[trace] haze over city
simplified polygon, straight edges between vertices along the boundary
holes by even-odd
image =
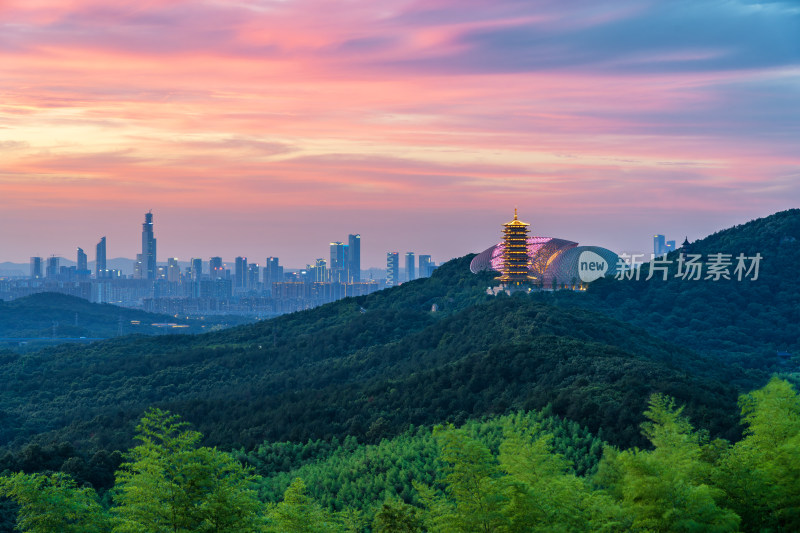
[[[325,252],[329,242],[355,232],[363,235],[363,266],[384,266],[386,251],[425,251],[439,260],[482,250],[498,241],[500,228],[516,205],[534,233],[592,243],[616,250],[647,250],[654,232],[691,240],[727,226],[797,205],[800,198],[800,10],[794,2],[612,2],[420,1],[354,1],[342,4],[314,1],[144,1],[125,7],[91,0],[4,2],[0,8],[0,219],[4,260],[26,262],[29,256],[73,256],[76,245],[89,249],[106,234],[111,258],[137,254],[142,213],[154,210],[161,257],[280,256],[283,264],[300,266]]]

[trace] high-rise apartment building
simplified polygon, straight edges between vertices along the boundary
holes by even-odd
[[[251,290],[258,290],[260,279],[260,268],[258,264],[252,263],[248,265],[248,271],[247,287]]]
[[[168,258],[166,277],[168,282],[173,282],[173,283],[181,281],[181,276],[179,263],[177,258]]]
[[[77,265],[76,268],[78,272],[84,271],[88,270],[88,259],[87,255],[82,248],[78,247],[77,250],[77,256],[76,261]]]
[[[400,281],[399,276],[399,252],[387,252],[387,266],[386,283],[388,287],[399,285]]]
[[[347,250],[348,246],[341,242],[332,242],[330,245],[330,260],[328,264],[329,276],[329,280],[333,282],[347,282],[347,263],[348,259]]]
[[[134,268],[133,277],[136,279],[142,279],[146,278],[144,270],[144,262],[142,254],[136,254],[136,259],[134,263]]]
[[[406,281],[412,281],[416,279],[415,264],[415,256],[414,252],[407,252],[405,256],[405,276]]]
[[[659,256],[664,254],[666,245],[665,240],[665,236],[658,234],[653,236],[654,255]]]
[[[420,254],[418,257],[418,276],[421,278],[426,277],[430,277],[432,272],[431,255]]]
[[[357,283],[361,281],[361,263],[360,259],[361,239],[360,234],[350,234],[348,237],[348,269],[348,281],[351,283]]]
[[[42,262],[42,257],[30,257],[30,277],[34,279],[40,279],[43,277]]]
[[[271,290],[272,284],[284,281],[284,270],[282,266],[280,266],[278,257],[267,257],[263,273],[263,277],[264,285],[267,290]]]
[[[192,258],[190,265],[190,273],[192,281],[198,281],[201,279],[203,272],[202,267],[202,263],[203,263],[201,258]]]
[[[153,221],[153,216],[152,212],[145,213],[145,221],[142,226],[142,261],[141,278],[152,280],[157,278],[157,252],[156,250],[157,240],[154,236]]]
[[[82,248],[78,247],[77,249],[76,268],[75,274],[80,278],[88,278],[91,274],[88,268],[88,259],[87,255]]]
[[[104,279],[109,277],[108,273],[107,262],[106,237],[104,235],[96,246],[96,254],[95,277],[98,279]]]
[[[59,274],[59,258],[55,256],[52,256],[47,259],[46,274],[47,279],[56,279]]]
[[[326,260],[322,258],[318,258],[315,262],[314,269],[314,282],[323,282],[327,281],[328,277],[327,270],[327,264]]]
[[[247,289],[247,258],[239,256],[235,258],[235,273],[234,288],[239,289]]]
[[[224,268],[221,257],[211,257],[209,261],[209,275],[212,280],[222,279],[225,277],[224,272]]]

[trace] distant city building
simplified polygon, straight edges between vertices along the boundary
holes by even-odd
[[[405,269],[406,281],[412,281],[416,279],[415,264],[415,256],[414,252],[407,252],[405,256]]]
[[[96,246],[96,254],[95,277],[98,279],[104,279],[109,277],[109,274],[107,266],[107,259],[106,238],[104,235],[100,240]]]
[[[350,234],[348,237],[348,281],[351,283],[357,283],[361,281],[361,262],[360,258],[361,242],[361,238],[360,234]]]
[[[234,289],[247,289],[247,258],[239,256],[235,258],[235,268]]]
[[[399,252],[387,252],[386,286],[389,287],[399,285],[400,282],[399,277]]]
[[[88,257],[82,248],[78,247],[77,249],[76,268],[76,275],[78,278],[85,279],[91,277],[91,272],[88,268]]]
[[[151,280],[157,278],[157,240],[154,236],[153,219],[152,211],[145,214],[145,221],[142,226],[142,269],[140,274],[142,278]]]
[[[221,279],[225,278],[224,266],[221,257],[211,257],[209,261],[209,275],[212,280]]]
[[[34,279],[40,279],[43,277],[42,262],[42,257],[30,257],[30,277]]]
[[[132,275],[126,275],[116,269],[110,269],[107,257],[107,239],[104,235],[96,245],[94,277],[88,269],[88,257],[83,249],[77,248],[77,266],[59,266],[60,258],[55,256],[45,260],[40,257],[30,257],[30,273],[32,279],[50,278],[37,284],[30,279],[14,280],[14,276],[0,280],[0,299],[11,300],[38,292],[51,291],[101,302],[175,315],[182,314],[197,316],[221,314],[239,314],[263,318],[310,308],[347,297],[365,295],[380,289],[386,285],[380,268],[370,269],[369,281],[361,282],[360,234],[349,234],[346,242],[332,242],[331,261],[335,268],[332,276],[327,258],[320,258],[303,270],[285,272],[277,257],[268,257],[264,269],[257,264],[249,264],[246,257],[237,257],[236,268],[232,273],[233,265],[224,265],[221,257],[210,257],[209,271],[205,274],[202,259],[193,257],[188,263],[180,263],[177,258],[168,258],[158,266],[152,212],[147,212],[142,227],[142,251],[136,254]],[[395,252],[390,262],[390,285],[399,285],[399,254]],[[426,269],[415,270],[411,253],[407,259],[411,262],[407,270],[414,279]]]
[[[422,254],[418,256],[418,276],[422,278],[425,277],[430,277],[432,273],[432,269],[431,256]]]
[[[146,276],[144,270],[144,262],[142,254],[137,254],[133,269],[133,275],[134,279],[145,279]]]
[[[330,242],[330,260],[328,264],[329,280],[335,282],[343,282],[347,280],[347,270],[346,270],[348,258],[347,250],[348,246],[341,242]]]
[[[203,267],[202,269],[203,262],[201,258],[192,258],[190,265],[190,276],[193,281],[198,281],[202,278],[203,272]]]
[[[654,235],[653,242],[654,252],[653,252],[655,256],[661,256],[668,253],[676,250],[676,241],[674,240],[667,241],[664,235],[656,234],[658,235]]]
[[[178,258],[169,258],[167,265],[167,271],[166,275],[167,281],[174,283],[181,281],[180,268]]]
[[[248,265],[247,275],[248,273],[247,287],[251,290],[258,290],[259,285],[260,281],[260,268],[258,264],[253,263]]]
[[[60,270],[59,267],[59,258],[55,256],[52,256],[47,259],[46,274],[47,279],[56,279],[59,275]]]
[[[273,282],[274,283],[284,282],[284,270],[282,266],[280,266],[278,257],[268,257],[266,260],[265,267],[263,273],[264,286],[267,290],[271,290]]]
[[[315,262],[314,269],[314,282],[323,282],[327,281],[328,274],[327,273],[327,264],[326,260],[322,258],[318,258]]]

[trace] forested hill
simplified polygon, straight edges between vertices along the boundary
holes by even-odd
[[[737,394],[765,381],[655,338],[634,327],[585,310],[551,307],[525,295],[492,297],[484,293],[491,276],[473,276],[468,270],[470,255],[441,266],[432,277],[367,296],[339,301],[313,310],[210,334],[115,339],[86,346],[62,346],[23,356],[7,354],[0,368],[2,414],[0,443],[17,448],[30,440],[68,441],[84,451],[124,449],[130,445],[134,422],[149,405],[161,406],[181,414],[205,434],[208,443],[226,447],[252,447],[266,440],[301,440],[351,435],[365,441],[398,434],[411,424],[431,424],[551,405],[552,412],[578,421],[613,442],[625,445],[642,442],[638,427],[647,397],[654,392],[665,392],[688,404],[687,412],[713,433],[735,438],[738,429],[734,420]]]
[[[169,315],[158,314],[106,304],[92,303],[81,298],[57,293],[40,293],[8,302],[0,301],[0,338],[48,339],[56,342],[60,339],[85,337],[92,338],[108,338],[120,335],[139,334],[153,335],[175,330],[164,324],[175,323],[187,327],[181,331],[199,333],[218,324],[226,321],[212,320],[208,321],[179,319]]]
[[[646,281],[650,268],[645,264],[638,280],[601,280],[591,285],[586,293],[573,294],[569,291],[537,295],[542,301],[564,305],[575,305],[601,312],[636,325],[659,337],[702,353],[721,357],[730,364],[775,370],[782,362],[776,356],[778,350],[800,356],[800,277],[797,272],[800,261],[800,209],[792,209],[730,228],[691,243],[689,253],[702,255],[704,269],[700,280],[676,278],[679,252],[668,254],[671,263],[667,281],[662,280],[663,273],[654,271],[652,279]],[[707,280],[709,255],[729,254],[731,279]],[[761,256],[757,280],[752,280],[753,274],[738,281],[735,271],[739,254],[749,257]],[[791,366],[797,368],[797,356]]]

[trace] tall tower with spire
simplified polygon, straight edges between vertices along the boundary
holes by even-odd
[[[534,279],[530,274],[528,247],[529,224],[519,220],[515,207],[514,219],[504,225],[503,236],[502,274],[499,280],[507,286],[518,286],[531,283]]]
[[[156,279],[157,269],[156,238],[154,238],[153,223],[153,215],[151,210],[145,216],[145,222],[143,223],[142,238],[142,277],[146,279],[152,280]]]

